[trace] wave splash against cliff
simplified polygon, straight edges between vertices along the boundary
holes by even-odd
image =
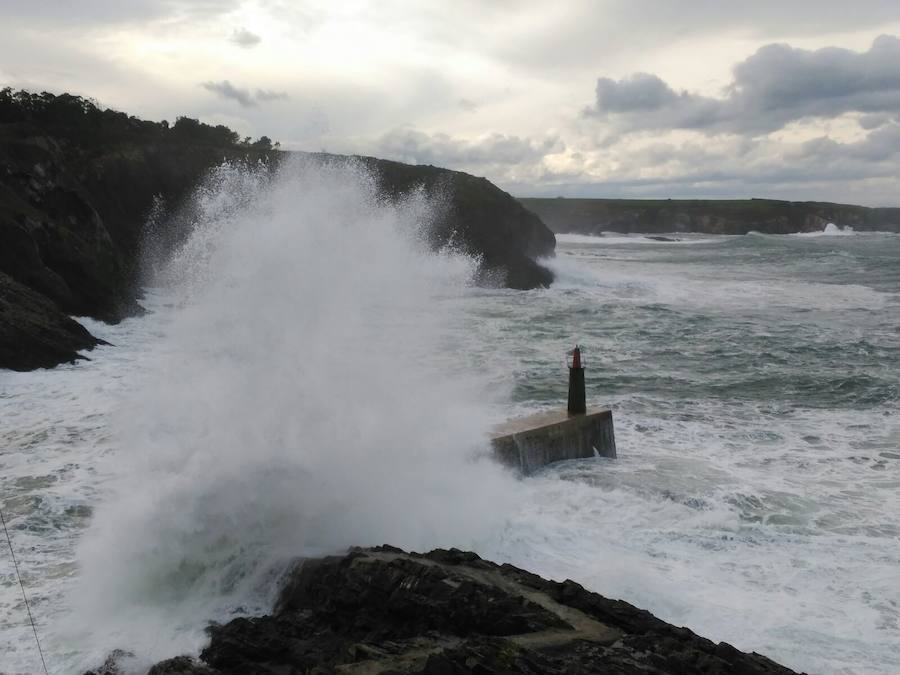
[[[422,235],[436,207],[415,194],[390,205],[379,198],[373,178],[352,164],[305,162],[284,166],[276,173],[222,166],[195,195],[193,234],[156,278],[171,307],[157,316],[162,334],[146,364],[144,380],[123,403],[117,422],[118,452],[111,496],[101,507],[78,552],[84,575],[74,612],[80,626],[91,626],[94,664],[108,648],[128,648],[148,660],[199,647],[206,620],[266,607],[269,598],[261,591],[290,556],[334,552],[351,545],[393,544],[420,550],[439,545],[471,547],[496,533],[513,480],[484,458],[487,382],[455,359],[445,331],[475,271],[475,261],[452,253],[429,253]]]

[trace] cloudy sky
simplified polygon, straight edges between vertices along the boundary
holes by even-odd
[[[900,2],[893,0],[439,0],[0,0],[0,86],[77,93],[144,118],[173,120],[181,114],[228,125],[244,135],[268,135],[287,148],[358,153],[451,167],[486,176],[518,196],[765,197],[832,200],[877,205],[900,205]]]

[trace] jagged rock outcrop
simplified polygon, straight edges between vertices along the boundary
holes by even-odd
[[[442,204],[432,229],[433,245],[438,248],[451,242],[465,252],[482,258],[482,279],[516,289],[528,289],[549,285],[553,280],[552,272],[536,263],[535,258],[553,255],[556,243],[554,235],[538,216],[525,208],[514,198],[484,178],[428,165],[412,165],[363,156],[360,160],[377,176],[381,188],[388,197],[397,198],[420,186]]]
[[[878,230],[900,232],[900,208],[869,208],[860,206],[817,202],[793,202],[763,199],[737,200],[657,200],[546,198],[522,198],[521,203],[534,212],[556,233],[599,234],[604,231],[627,233],[691,232],[741,235],[753,231],[772,234],[821,231],[830,223],[859,230]]]
[[[208,169],[227,158],[237,161],[265,161],[267,154],[240,148],[221,148],[214,144],[114,138],[105,143],[50,134],[32,123],[0,124],[0,271],[33,292],[27,295],[5,283],[4,310],[0,314],[0,368],[23,370],[52,366],[77,359],[79,350],[89,349],[99,342],[69,316],[87,316],[111,323],[140,312],[137,278],[143,226],[153,204],[160,201],[175,204],[185,197]],[[39,303],[41,320],[25,321],[25,317],[34,317]],[[27,305],[18,306],[19,298],[27,298]],[[46,330],[51,325],[65,330]]]
[[[473,553],[440,549],[421,556],[389,547],[351,551],[348,555],[303,561],[289,574],[274,612],[268,616],[238,619],[210,628],[211,641],[197,660],[182,656],[161,662],[148,671],[153,675],[211,675],[301,673],[418,673],[430,675],[452,675],[468,673],[600,673],[633,674],[695,673],[740,675],[787,674],[793,672],[756,653],[744,653],[725,643],[717,644],[661,620],[620,600],[609,600],[570,581],[552,582],[515,567],[486,562]]]
[[[0,272],[0,368],[4,368],[23,371],[54,366],[64,362],[70,362],[80,359],[79,350],[91,349],[102,342],[90,334],[84,327],[61,312],[51,300]]]
[[[145,122],[110,110],[102,111],[88,101],[73,96],[31,95],[1,90],[0,95],[0,271],[50,301],[41,309],[47,321],[55,309],[54,325],[64,325],[69,315],[87,316],[112,323],[140,311],[137,301],[139,264],[148,215],[160,204],[174,214],[208,170],[226,160],[277,167],[287,154],[264,145],[237,142],[234,132],[183,118],[170,129],[167,123]],[[413,166],[371,158],[356,158],[372,170],[386,196],[395,198],[419,188],[442,199],[438,217],[431,230],[433,246],[451,245],[482,258],[481,281],[522,289],[546,286],[553,280],[550,272],[535,262],[537,256],[553,255],[555,235],[532,213],[486,179],[431,166]],[[0,343],[0,351],[10,356],[0,367],[28,369],[35,363],[53,366],[52,353],[59,354],[58,364],[86,345],[65,331],[55,331],[40,345]],[[20,325],[0,326],[0,336],[28,342],[33,332]],[[160,231],[173,241],[185,238],[188,218]],[[0,315],[0,323],[20,315],[7,311]],[[43,354],[38,360],[23,357],[31,350]],[[20,296],[7,293],[7,307]],[[321,155],[332,160],[345,158]]]

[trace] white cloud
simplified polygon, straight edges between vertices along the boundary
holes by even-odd
[[[564,151],[566,145],[556,136],[549,136],[539,140],[493,133],[474,140],[458,138],[442,133],[429,134],[411,127],[393,129],[376,141],[375,148],[383,157],[419,164],[433,164],[450,167],[473,168],[495,165],[516,165],[538,162],[548,155]]]
[[[810,196],[812,181],[832,199],[884,200],[890,184],[897,195],[900,163],[893,148],[900,101],[898,39],[877,34],[900,35],[900,4],[883,0],[759,0],[751,4],[717,0],[559,0],[462,0],[452,3],[388,0],[379,3],[289,2],[282,0],[86,0],[74,3],[6,2],[0,27],[1,84],[78,93],[139,116],[173,120],[178,114],[210,120],[239,119],[242,135],[267,135],[292,148],[378,154],[408,161],[441,164],[483,175],[507,188],[525,192],[571,189],[599,194],[611,189],[667,198],[699,194]]]

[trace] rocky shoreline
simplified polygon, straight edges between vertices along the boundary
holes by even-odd
[[[607,599],[571,581],[553,582],[507,564],[499,566],[470,553],[452,549],[416,554],[386,546],[353,550],[345,555],[299,561],[287,575],[272,615],[241,618],[209,627],[210,642],[197,659],[179,655],[152,666],[147,675],[213,675],[309,673],[461,675],[465,673],[600,673],[659,675],[671,673],[693,673],[741,675],[789,674],[794,672],[757,653],[743,653],[727,643],[715,643],[681,627],[673,626],[623,601]],[[104,666],[85,675],[114,675],[120,672],[115,654]]]
[[[414,189],[439,198],[441,208],[428,233],[434,249],[449,244],[481,260],[479,282],[524,290],[549,285],[553,275],[535,259],[554,254],[555,237],[539,218],[486,179],[431,166],[414,166],[373,158],[284,152],[272,147],[270,139],[239,142],[235,132],[182,117],[174,124],[143,121],[112,110],[100,110],[91,101],[68,95],[16,93],[0,90],[0,369],[29,370],[85,358],[78,353],[100,342],[70,318],[74,314],[113,323],[141,311],[139,301],[141,265],[148,219],[153,214],[157,223],[155,247],[165,250],[187,237],[192,218],[179,216],[194,189],[212,168],[226,162],[268,167],[273,172],[292,155],[324,162],[357,162],[371,171],[385,199],[398,200]]]

